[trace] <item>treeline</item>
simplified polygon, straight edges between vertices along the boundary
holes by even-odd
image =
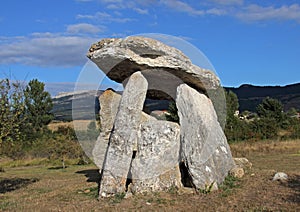
[[[19,159],[27,157],[34,158],[47,158],[50,160],[64,160],[64,158],[78,159],[79,160],[83,158],[84,154],[77,140],[74,129],[69,127],[60,127],[55,131],[48,130],[48,124],[55,118],[51,112],[53,106],[50,94],[44,90],[45,84],[35,79],[31,80],[26,86],[19,82],[13,82],[8,79],[0,80],[0,156],[7,156],[14,159]]]
[[[252,140],[277,139],[281,140],[290,139],[296,139],[300,138],[300,122],[297,111],[294,109],[287,111],[283,111],[283,104],[279,100],[267,97],[261,103],[256,106],[256,114],[248,111],[244,111],[240,114],[236,112],[239,110],[239,105],[237,95],[231,91],[226,92],[227,112],[227,121],[225,129],[225,133],[229,142],[234,142],[248,140]]]
[[[261,103],[256,106],[256,113],[244,111],[240,114],[239,111],[239,103],[237,95],[231,91],[224,90],[226,97],[226,108],[227,112],[226,117],[226,123],[224,131],[229,142],[247,141],[248,140],[254,141],[270,139],[284,140],[289,139],[300,139],[300,122],[296,108],[285,112],[283,109],[283,104],[279,100],[267,97]],[[167,120],[179,123],[179,119],[175,102],[173,101],[169,104],[168,114],[165,115]]]
[[[86,142],[85,148],[93,149],[92,145],[99,134],[99,129],[100,123],[91,122],[86,131],[78,132],[76,136],[74,129],[70,127],[60,127],[54,131],[48,130],[48,124],[55,118],[51,112],[53,106],[50,94],[44,90],[45,84],[35,79],[31,80],[27,85],[23,85],[19,82],[12,82],[8,79],[4,79],[0,81],[0,156],[4,155],[16,159],[27,157],[34,157],[47,158],[51,160],[77,159],[79,162],[86,161],[86,157],[77,139]],[[300,139],[300,121],[294,108],[289,111],[283,111],[283,106],[280,101],[267,97],[256,108],[256,113],[244,111],[241,114],[237,113],[239,106],[237,95],[230,91],[226,91],[227,116],[226,120],[225,133],[229,142],[233,142],[249,140],[280,139]],[[172,102],[169,108],[169,115],[166,116],[167,120],[179,122],[176,105]]]

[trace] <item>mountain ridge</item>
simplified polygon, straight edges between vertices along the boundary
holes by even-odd
[[[240,106],[239,110],[242,111],[248,110],[249,111],[255,112],[257,105],[261,103],[264,98],[268,97],[272,98],[277,99],[282,102],[284,106],[284,110],[287,111],[294,108],[300,111],[300,83],[293,83],[295,84],[290,84],[283,86],[257,86],[249,84],[243,84],[237,88],[233,87],[225,87],[226,90],[234,92],[238,96]]]
[[[293,84],[282,86],[257,86],[249,84],[243,84],[237,88],[233,87],[224,87],[225,90],[234,92],[237,96],[239,100],[239,109],[241,112],[246,110],[256,112],[257,105],[261,103],[264,98],[269,97],[277,99],[282,102],[284,106],[284,110],[287,111],[292,108],[294,108],[300,112],[300,83]],[[94,118],[94,114],[92,114],[91,107],[95,107],[95,114],[99,110],[100,106],[98,99],[98,97],[104,90],[97,91],[93,90],[89,91],[85,90],[86,91],[69,92],[65,92],[61,93],[53,98],[53,102],[54,106],[52,111],[54,114],[56,120],[67,121],[72,121],[72,103],[73,99],[77,99],[77,105],[75,113],[78,114],[78,119],[89,119]],[[166,110],[168,103],[165,101],[154,101],[147,99],[145,104],[148,109],[153,110]],[[120,93],[122,91],[117,91]]]

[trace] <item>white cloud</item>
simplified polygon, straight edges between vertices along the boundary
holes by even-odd
[[[276,8],[274,6],[264,7],[257,5],[250,5],[246,7],[244,11],[240,11],[236,16],[240,19],[247,21],[254,21],[275,20],[279,20],[281,21],[292,20],[296,21],[300,23],[300,7],[297,3],[292,5],[284,5],[280,7]]]
[[[149,14],[149,9],[155,7],[164,6],[174,11],[186,13],[193,16],[215,15],[216,16],[231,16],[246,21],[250,22],[272,20],[278,20],[282,21],[293,20],[300,23],[300,4],[284,5],[276,7],[271,4],[270,6],[262,6],[258,4],[249,4],[249,1],[239,0],[207,0],[196,3],[192,1],[188,2],[181,0],[127,0],[129,1],[121,0],[97,0],[107,8],[113,10],[130,9],[140,14]],[[130,21],[134,21],[134,19],[126,18],[122,19],[121,17],[116,18],[106,13],[104,17],[103,15],[105,14],[97,13],[98,19],[103,21],[125,23]],[[78,15],[77,18],[95,18],[95,16],[87,15]]]
[[[122,16],[122,13],[118,11],[114,11],[114,14],[118,16]]]
[[[141,14],[145,15],[143,14],[148,14],[148,10],[146,9],[136,8],[132,9],[134,10],[138,13]]]
[[[111,15],[105,12],[98,12],[94,15],[84,15],[80,14],[75,17],[78,19],[91,19],[96,20],[103,23],[112,22],[123,23],[132,22],[130,21],[135,21],[135,19],[128,18],[124,18],[118,17],[119,18],[114,17]]]
[[[224,9],[212,8],[207,10],[206,9],[206,14],[219,16],[226,15],[228,12]]]
[[[205,13],[206,12],[202,10],[198,10],[194,8],[188,4],[184,2],[177,0],[161,0],[160,2],[165,5],[169,7],[170,8],[174,9],[181,12],[186,12],[190,14],[191,15],[204,15]]]
[[[83,34],[88,33],[95,34],[99,32],[103,32],[104,31],[104,27],[98,27],[91,24],[84,23],[81,23],[77,24],[69,25],[67,28],[67,32],[71,34]]]
[[[190,15],[202,16],[205,15],[215,15],[219,16],[227,14],[227,10],[224,8],[219,8],[215,7],[202,9],[197,9],[193,6],[186,3],[182,1],[176,0],[162,0],[159,2],[170,8],[180,12],[185,12],[189,14]],[[239,1],[237,0],[230,0],[233,1]]]
[[[124,7],[125,6],[118,4],[120,5],[114,4],[110,4],[105,8],[113,10],[123,9]]]
[[[114,33],[110,36],[118,38],[126,37],[129,36],[125,33]]]
[[[0,52],[0,64],[22,64],[36,66],[41,66],[43,67],[48,66],[53,67],[57,66],[62,67],[69,67],[81,65],[86,61],[86,54],[91,44],[98,40],[97,39],[90,37],[68,36],[56,34],[46,33],[35,33],[29,37],[25,37],[19,38],[15,37],[7,38],[12,42],[0,43],[0,48],[4,50]]]
[[[92,15],[86,15],[78,14],[76,17],[76,19],[92,19],[95,17]]]
[[[210,0],[213,2],[217,4],[224,5],[243,5],[244,1],[242,0]]]

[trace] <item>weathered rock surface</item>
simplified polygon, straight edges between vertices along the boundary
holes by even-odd
[[[125,191],[125,186],[132,159],[133,151],[137,145],[138,137],[138,133],[140,130],[140,125],[142,118],[142,110],[146,95],[148,84],[146,80],[139,71],[131,76],[124,90],[114,124],[114,128],[111,135],[110,140],[105,159],[100,187],[100,195],[105,196]]]
[[[94,147],[92,152],[93,156],[93,160],[94,162],[101,171],[103,164],[108,145],[110,135],[113,128],[114,121],[118,110],[121,98],[121,95],[114,92],[114,91],[110,90],[106,90],[99,98],[99,100],[101,107],[99,113],[100,117],[101,129],[100,134],[97,139]]]
[[[230,175],[237,178],[242,178],[245,174],[244,169],[240,167],[236,166],[232,168],[229,172]]]
[[[212,190],[217,189],[217,185],[221,183],[229,172],[235,165],[225,136],[219,122],[223,118],[215,112],[214,102],[217,112],[224,115],[224,98],[218,77],[212,72],[196,66],[180,51],[153,39],[141,37],[128,37],[124,39],[105,39],[91,46],[88,56],[111,79],[126,85],[122,97],[110,93],[100,99],[100,106],[104,107],[100,113],[102,125],[102,131],[96,143],[93,154],[97,165],[101,170],[100,195],[107,196],[126,191],[126,185],[128,192],[160,191],[174,186],[180,188],[183,184],[192,182],[192,186],[198,189],[206,189],[212,186]],[[165,100],[176,99],[180,124],[159,120],[142,112],[146,95],[156,100]],[[144,107],[147,113],[151,112],[150,107]],[[116,98],[112,102],[110,98]]]
[[[242,168],[246,170],[247,169],[251,169],[252,167],[252,163],[246,158],[234,158],[234,163],[235,161],[236,166]]]
[[[288,180],[288,175],[286,173],[282,172],[278,172],[274,175],[273,180],[274,181],[284,181]]]
[[[181,156],[183,161],[188,169],[194,185],[198,188],[204,189],[206,186],[215,182],[219,184],[223,181],[225,177],[234,165],[230,149],[222,129],[217,119],[217,116],[211,101],[204,95],[199,93],[194,89],[185,84],[182,84],[177,89],[177,93],[176,104],[178,109],[178,113],[180,121],[181,131]]]
[[[165,121],[151,120],[142,123],[136,156],[133,160],[131,170],[132,184],[132,192],[156,191],[168,189],[172,186],[181,187],[181,179],[179,167],[180,133],[180,126],[176,123]]]
[[[99,42],[92,45],[87,56],[111,79],[121,83],[132,75],[136,71],[150,70],[152,71],[144,75],[149,82],[149,87],[152,87],[149,79],[160,78],[160,82],[166,83],[171,90],[176,90],[177,82],[181,81],[200,91],[206,91],[210,89],[216,89],[220,87],[220,82],[217,76],[212,71],[204,69],[192,64],[191,60],[180,51],[161,42],[150,38],[136,36],[122,39],[116,38],[108,39],[104,39]],[[160,70],[171,73],[175,77],[179,79],[175,81],[170,79],[169,76],[165,76]]]

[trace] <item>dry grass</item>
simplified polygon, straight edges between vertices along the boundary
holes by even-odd
[[[93,120],[75,120],[71,122],[53,122],[48,125],[48,127],[50,130],[55,131],[60,127],[70,127],[75,129],[76,130],[81,130],[86,131],[88,126],[91,122]]]
[[[238,186],[233,186],[229,192],[221,189],[218,191],[207,194],[178,193],[175,189],[175,191],[147,194],[140,194],[128,199],[123,199],[123,196],[113,197],[109,199],[103,199],[97,200],[97,183],[99,179],[99,175],[94,165],[77,166],[70,166],[66,169],[61,169],[58,167],[50,165],[44,165],[24,167],[5,167],[5,172],[0,173],[0,211],[282,211],[300,211],[300,141],[270,142],[241,143],[231,145],[234,155],[240,156],[246,155],[253,164],[253,168],[238,182]],[[276,171],[283,171],[287,173],[289,177],[288,182],[275,182],[270,180]]]
[[[62,165],[62,161],[59,159],[55,160],[51,160],[48,158],[29,158],[17,160],[13,160],[9,158],[5,157],[6,158],[0,158],[0,167],[4,168],[2,169],[10,168],[21,167],[40,166],[60,166]],[[64,161],[65,165],[75,165],[79,163],[79,159],[65,159]]]
[[[267,141],[260,141],[246,142],[242,142],[234,143],[230,145],[233,156],[238,157],[246,157],[255,153],[265,154],[269,154],[286,153],[284,154],[292,153],[296,154],[299,153],[300,155],[300,140],[277,141],[276,141],[269,140]]]

